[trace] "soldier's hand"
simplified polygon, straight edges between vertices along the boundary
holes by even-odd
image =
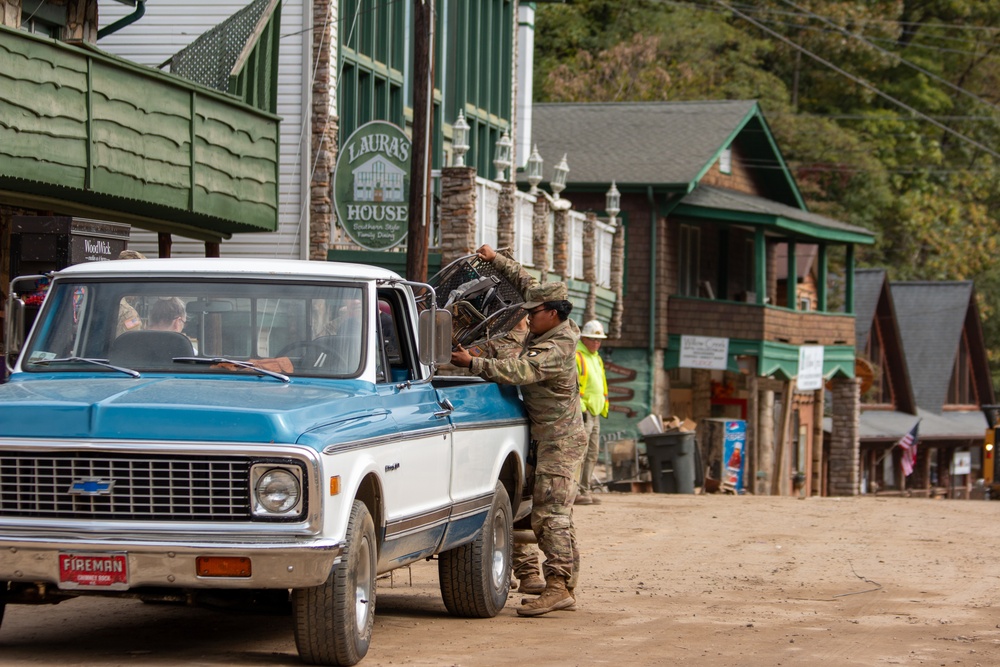
[[[466,368],[470,368],[471,366],[472,357],[466,349],[459,344],[456,349],[451,352],[451,363],[456,366]]]
[[[497,254],[495,250],[488,244],[484,244],[477,250],[477,254],[480,259],[487,262],[492,262],[495,258]]]

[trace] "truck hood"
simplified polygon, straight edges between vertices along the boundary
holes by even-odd
[[[352,380],[317,383],[298,380],[285,384],[269,378],[232,376],[206,379],[166,377],[112,378],[102,376],[14,379],[0,387],[0,437],[114,439],[280,443],[295,443],[303,433],[326,425],[383,413],[381,402],[370,383]]]

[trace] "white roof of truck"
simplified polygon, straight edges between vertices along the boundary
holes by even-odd
[[[59,271],[57,275],[88,276],[105,276],[145,274],[151,276],[209,275],[220,276],[228,275],[241,277],[296,276],[311,278],[317,277],[354,280],[399,279],[398,274],[383,268],[361,264],[298,260],[246,258],[172,258],[168,259],[148,259],[118,260],[77,264]]]

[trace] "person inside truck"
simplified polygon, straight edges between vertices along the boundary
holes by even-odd
[[[187,322],[187,315],[185,303],[179,297],[161,297],[154,303],[149,312],[148,330],[159,331],[170,331],[182,333]],[[192,339],[192,346],[196,355],[198,347],[196,341]]]

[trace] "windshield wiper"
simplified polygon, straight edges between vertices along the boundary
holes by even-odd
[[[91,364],[120,372],[135,378],[140,378],[141,374],[137,371],[131,369],[113,365],[108,363],[108,360],[102,359],[78,357],[70,357],[39,360],[27,362],[35,365],[42,366],[59,363],[82,362]]]
[[[262,375],[266,375],[286,383],[290,382],[290,378],[287,375],[266,369],[249,362],[220,357],[174,357],[172,361],[177,362],[203,364],[231,364],[238,367],[254,371]]]

